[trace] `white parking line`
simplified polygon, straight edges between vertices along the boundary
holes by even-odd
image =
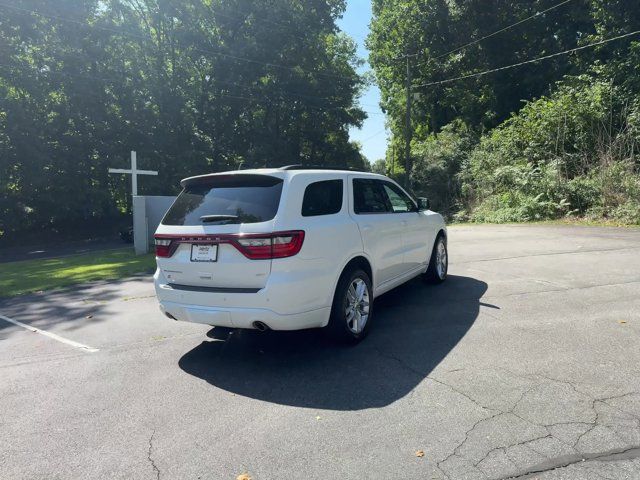
[[[55,334],[46,331],[20,322],[12,319],[3,315],[0,315],[0,319],[4,320],[15,325],[26,329],[31,331],[48,337],[60,342],[91,353],[99,351],[99,349],[95,348],[67,339]]]

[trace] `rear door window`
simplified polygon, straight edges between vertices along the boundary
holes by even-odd
[[[162,221],[163,225],[214,225],[242,223],[258,223],[273,219],[277,212],[280,201],[283,183],[282,179],[266,175],[241,174],[206,177],[194,180],[187,184],[174,203],[168,211]]]
[[[310,184],[306,187],[303,199],[301,215],[305,217],[312,216],[328,215],[337,213],[342,209],[343,199],[343,180],[330,180],[315,182]]]
[[[354,211],[357,214],[384,213],[394,212],[387,196],[384,190],[382,182],[378,180],[366,179],[353,179]]]

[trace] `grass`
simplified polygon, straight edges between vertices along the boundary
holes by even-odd
[[[155,267],[155,259],[153,254],[137,256],[131,248],[96,252],[49,259],[20,261],[0,264],[0,296],[13,296],[27,293],[54,289],[95,280],[113,280],[141,273],[151,272]]]
[[[456,222],[452,221],[446,225],[451,226],[467,226],[490,225],[564,225],[579,226],[602,227],[640,228],[640,225],[618,222],[620,221],[602,219],[600,220],[595,220],[584,218],[568,217],[551,220],[539,220],[523,222],[510,222],[502,223],[480,222]]]

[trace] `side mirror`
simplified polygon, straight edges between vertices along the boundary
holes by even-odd
[[[420,197],[418,198],[418,202],[419,210],[421,211],[428,210],[430,206],[430,204],[428,198],[424,197]]]

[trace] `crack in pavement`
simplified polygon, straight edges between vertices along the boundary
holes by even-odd
[[[483,409],[491,412],[504,413],[492,408],[487,407],[483,405],[473,398],[467,394],[453,386],[447,383],[432,376],[427,375],[426,378],[434,382],[442,385],[461,395],[477,406]]]
[[[566,424],[581,424],[590,426],[586,431],[579,435],[572,445],[569,444],[559,439],[556,439],[563,443],[578,451],[577,446],[581,439],[599,426],[606,428],[625,444],[626,440],[619,435],[616,431],[612,429],[605,423],[600,423],[600,413],[595,405],[600,403],[624,415],[628,415],[634,418],[636,422],[640,425],[640,416],[614,406],[607,402],[609,401],[633,395],[639,394],[634,391],[605,397],[597,398],[585,391],[579,390],[573,382],[538,373],[529,375],[519,375],[514,372],[504,369],[511,374],[518,377],[530,379],[535,381],[535,377],[541,378],[550,382],[554,382],[568,385],[576,393],[590,398],[591,402],[590,408],[594,414],[594,419],[590,422],[559,422],[548,425],[540,425],[548,429],[554,426]]]
[[[569,455],[553,458],[539,464],[524,472],[514,476],[502,477],[499,480],[517,480],[529,478],[534,475],[567,467],[576,464],[587,462],[600,461],[600,462],[628,460],[640,458],[640,445],[628,448],[590,454],[574,455]]]
[[[551,377],[542,373],[528,374],[518,374],[507,369],[502,369],[514,376],[534,383],[524,389],[508,410],[504,411],[488,407],[482,404],[470,395],[450,384],[415,368],[402,358],[382,350],[378,347],[373,347],[379,355],[394,361],[407,371],[421,378],[426,378],[447,388],[460,395],[478,407],[492,414],[478,420],[465,432],[464,438],[449,455],[436,463],[435,468],[449,480],[449,474],[441,467],[450,459],[456,456],[462,459],[470,460],[459,453],[468,441],[473,431],[481,424],[492,420],[501,415],[511,414],[529,424],[546,429],[547,434],[539,436],[508,445],[503,445],[490,449],[477,461],[470,462],[475,469],[479,467],[493,452],[502,451],[507,459],[514,467],[519,468],[508,453],[508,449],[521,445],[542,456],[547,457],[544,453],[533,448],[530,444],[536,440],[553,439],[577,452],[580,440],[599,426],[607,428],[622,441],[626,443],[615,431],[608,428],[606,423],[601,423],[600,413],[596,407],[599,403],[621,413],[639,419],[640,417],[632,413],[611,405],[609,401],[638,394],[634,391],[607,397],[597,398],[586,392],[579,389],[574,382]],[[590,409],[593,413],[593,422],[558,422],[551,424],[536,423],[521,416],[514,412],[518,406],[530,392],[541,385],[543,381],[555,383],[566,384],[577,394],[588,397],[591,401]],[[528,470],[515,476],[504,477],[500,480],[528,478],[533,475],[583,462],[594,461],[610,461],[640,457],[640,448],[636,446],[594,454],[582,453],[571,454],[552,458],[535,466]],[[578,424],[589,426],[587,430],[579,435],[573,443],[573,445],[554,436],[551,432],[552,427],[571,424]]]
[[[544,456],[543,454],[537,451],[528,445],[526,444],[533,442],[537,440],[541,440],[547,438],[554,438],[552,434],[548,433],[547,435],[537,437],[522,441],[517,443],[504,446],[500,446],[492,449],[487,452],[481,459],[473,464],[476,467],[490,456],[494,452],[502,450],[511,463],[517,468],[518,467],[513,461],[506,450],[517,446],[524,446],[539,454]]]
[[[160,480],[160,471],[152,458],[153,442],[153,441],[155,434],[155,429],[154,429],[148,443],[148,449],[147,456],[148,460],[153,468],[153,469],[156,474],[156,480]]]
[[[597,408],[597,404],[602,404],[620,413],[634,417],[636,421],[640,421],[640,417],[632,413],[616,407],[607,402],[613,400],[637,394],[635,391],[605,397],[597,398],[588,393],[577,388],[573,382],[538,373],[537,374],[521,377],[532,379],[532,377],[537,377],[553,382],[565,384],[572,388],[575,393],[591,398],[591,404],[590,408],[594,414],[594,419],[590,422],[573,422],[591,426],[586,431],[579,435],[571,447],[577,451],[577,446],[581,439],[599,426],[607,428],[620,440],[624,443],[627,441],[619,435],[615,430],[608,428],[606,423],[600,423],[600,413]],[[549,427],[559,425],[565,422],[562,422],[544,426]],[[509,372],[511,373],[517,376],[514,372]]]
[[[452,453],[447,456],[443,460],[436,462],[436,466],[441,470],[441,465],[454,456],[464,457],[458,453],[459,449],[463,447],[468,440],[471,432],[479,425],[484,421],[488,421],[496,417],[505,413],[506,412],[498,412],[493,415],[479,420],[472,425],[472,427],[465,432],[465,437],[461,443],[456,446]]]
[[[595,428],[601,426],[608,429],[625,444],[626,442],[616,432],[608,427],[606,423],[602,423],[597,405],[601,404],[623,414],[638,418],[636,415],[611,405],[609,401],[637,394],[637,392],[631,392],[605,397],[597,398],[577,388],[574,383],[540,374],[520,375],[505,369],[509,374],[536,383],[523,390],[518,399],[513,403],[508,411],[502,411],[474,423],[470,429],[466,431],[463,441],[455,447],[452,453],[436,464],[437,468],[444,473],[442,466],[448,460],[455,456],[468,460],[464,455],[460,455],[460,451],[469,439],[472,432],[481,424],[503,414],[511,414],[528,423],[545,429],[548,434],[525,440],[511,445],[503,445],[490,449],[477,461],[472,462],[473,467],[483,469],[479,467],[493,452],[503,451],[508,461],[518,467],[508,453],[508,449],[522,445],[544,457],[549,455],[534,449],[530,444],[536,440],[553,439],[570,448],[577,453],[553,459],[543,463],[545,465],[554,460],[556,466],[550,469],[562,467],[561,462],[570,464],[597,459],[603,461],[631,452],[636,456],[640,456],[640,451],[636,453],[637,447],[626,447],[622,450],[614,450],[599,454],[580,454],[577,447],[581,439]],[[536,423],[522,417],[514,412],[526,395],[540,385],[541,381],[554,382],[568,385],[575,393],[588,397],[591,401],[591,410],[594,416],[592,422],[558,422],[551,424]],[[550,429],[557,425],[581,424],[589,427],[585,432],[581,433],[572,445],[554,436]],[[528,471],[518,476],[504,478],[527,478],[521,476],[536,473],[535,471]],[[480,404],[468,395],[458,391],[479,406]],[[439,382],[457,391],[457,389],[443,382]],[[487,410],[497,411],[483,406]]]
[[[395,361],[400,365],[420,378],[425,378],[444,386],[464,397],[477,406],[487,411],[502,413],[495,409],[490,408],[483,405],[467,394],[453,386],[441,380],[427,374],[413,367],[401,358],[389,353],[383,351],[378,347],[374,347],[378,354],[384,357]]]

